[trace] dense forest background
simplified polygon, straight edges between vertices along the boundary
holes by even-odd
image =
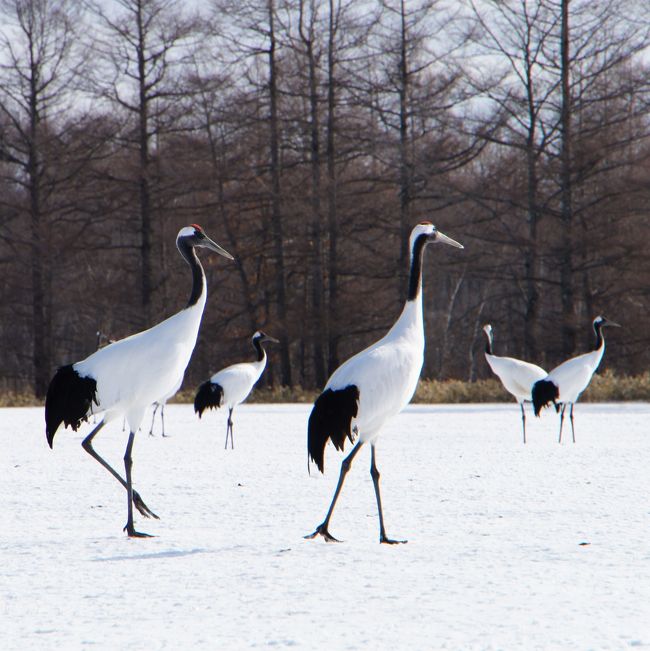
[[[496,351],[550,366],[590,345],[592,318],[601,312],[624,327],[610,332],[606,366],[624,375],[642,373],[650,366],[650,73],[650,6],[646,0],[210,0],[190,4],[166,0],[0,0],[0,390],[43,394],[56,366],[86,357],[105,338],[120,338],[157,322],[185,306],[192,281],[174,245],[179,228],[197,222],[237,260],[202,255],[210,289],[200,337],[184,383],[191,388],[221,366],[252,355],[248,337],[259,327],[280,339],[264,381],[276,385],[319,387],[340,362],[382,334],[398,315],[406,290],[409,230],[416,222],[428,219],[467,248],[430,247],[425,260],[426,377],[474,379],[490,375],[483,358],[483,323],[493,323]]]

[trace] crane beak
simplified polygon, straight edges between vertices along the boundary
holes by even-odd
[[[265,342],[278,343],[280,343],[278,339],[275,338],[268,335],[266,335],[264,339]]]
[[[206,235],[200,242],[200,246],[207,248],[231,260],[234,260],[234,257],[224,249],[212,240]]]
[[[621,327],[621,325],[615,322],[611,321],[607,319],[604,319],[604,321],[602,324],[602,325],[607,326],[617,327]]]
[[[436,231],[436,237],[434,241],[437,243],[441,243],[446,244],[453,246],[457,248],[464,249],[464,246],[458,242],[440,232],[441,231]]]

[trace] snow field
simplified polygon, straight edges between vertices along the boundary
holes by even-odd
[[[408,545],[379,546],[375,498],[369,472],[370,450],[362,450],[354,461],[329,528],[342,544],[302,539],[322,521],[332,496],[343,455],[327,447],[325,474],[307,473],[306,425],[311,405],[241,405],[234,412],[235,451],[224,450],[226,412],[209,412],[199,421],[189,405],[167,405],[165,417],[170,438],[148,437],[148,419],[134,446],[134,483],[144,500],[161,520],[137,518],[136,527],[155,538],[131,540],[120,530],[126,521],[126,491],[79,446],[91,425],[78,432],[58,430],[52,452],[46,444],[42,409],[0,409],[2,524],[0,531],[0,646],[4,649],[244,649],[248,648],[371,649],[615,649],[650,647],[650,404],[578,404],[575,409],[577,443],[572,445],[569,424],[562,446],[557,443],[558,416],[548,410],[537,420],[528,409],[528,445],[522,445],[519,407],[512,405],[412,405],[385,427],[377,448],[387,534],[409,540]],[[97,434],[95,448],[122,474],[126,435],[116,421]]]

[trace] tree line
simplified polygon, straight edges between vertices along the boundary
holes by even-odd
[[[549,367],[590,345],[590,320],[600,312],[622,324],[605,363],[619,373],[636,374],[648,369],[650,275],[649,8],[644,0],[302,0],[213,0],[186,6],[169,0],[0,0],[0,389],[44,394],[55,367],[90,355],[102,338],[117,339],[154,324],[184,306],[191,282],[173,243],[180,227],[195,222],[235,256],[235,262],[205,259],[209,295],[199,341],[184,382],[190,388],[223,365],[249,355],[249,337],[259,327],[280,339],[265,379],[269,384],[320,388],[338,364],[384,332],[397,316],[406,293],[409,231],[417,221],[431,221],[467,248],[453,255],[434,247],[425,260],[424,296],[427,342],[424,377],[474,379],[490,375],[482,357],[482,324],[493,323],[496,353],[524,358]]]

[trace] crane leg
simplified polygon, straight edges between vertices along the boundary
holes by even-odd
[[[126,479],[127,501],[127,510],[128,516],[127,523],[124,529],[129,537],[150,537],[149,534],[139,532],[135,530],[133,520],[133,499],[132,476],[132,451],[135,435],[134,431],[130,431],[129,437],[124,457]]]
[[[339,479],[332,501],[325,519],[316,529],[313,533],[305,536],[306,539],[313,539],[319,534],[328,542],[341,542],[329,533],[328,528],[329,522],[344,482],[346,476],[350,468],[354,458],[364,443],[360,441],[354,447],[349,455],[342,461]]]
[[[96,434],[101,430],[105,423],[103,419],[90,433],[82,442],[82,448],[88,453],[116,478],[125,489],[127,489],[127,483],[94,449],[92,445],[92,441]],[[132,494],[133,504],[144,517],[151,517],[155,519],[160,518],[148,508],[141,498],[138,492],[133,489]]]
[[[164,403],[161,407],[161,413],[162,433],[162,437],[167,437],[169,436],[165,434],[165,430],[164,411],[165,406]]]
[[[523,443],[526,444],[526,419],[525,414],[524,403],[522,402],[520,403],[522,419],[523,437]]]
[[[576,441],[575,437],[574,424],[573,410],[575,404],[571,403],[570,414],[570,419],[572,430],[572,438],[574,445]]]
[[[558,443],[561,443],[562,438],[562,434],[564,415],[566,406],[567,405],[563,404],[561,409],[560,416],[560,427]]]
[[[234,449],[233,430],[233,426],[232,415],[234,408],[230,408],[227,423],[227,429],[225,445],[224,449],[227,449],[228,439],[229,433],[230,435],[231,445],[231,449]]]
[[[159,403],[155,403],[154,409],[153,411],[151,427],[150,429],[149,436],[153,436],[153,432],[155,417],[156,414],[159,406]]]
[[[393,544],[407,543],[407,540],[397,540],[389,539],[386,535],[383,518],[383,513],[379,485],[380,474],[375,463],[375,446],[373,442],[371,445],[371,467],[370,471],[374,486],[378,510],[380,529],[380,543]]]

